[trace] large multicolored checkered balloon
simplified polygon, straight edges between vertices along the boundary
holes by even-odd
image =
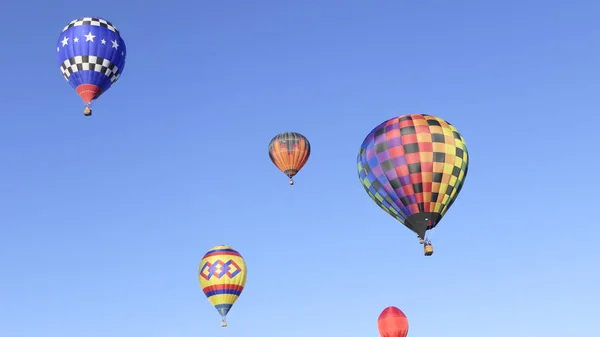
[[[243,291],[246,282],[247,268],[244,260],[240,254],[230,246],[223,245],[219,245],[214,247],[204,255],[199,266],[198,278],[202,290],[212,304],[222,316],[222,327],[227,326],[226,317],[231,308]]]
[[[409,114],[393,118],[375,127],[367,136],[362,144],[357,158],[359,179],[366,191],[376,204],[418,235],[420,239],[425,239],[426,231],[435,227],[456,199],[462,187],[468,171],[468,154],[464,139],[453,125],[440,118],[423,114]]]
[[[99,18],[85,17],[74,20],[65,27],[59,37],[56,48],[58,64],[64,77],[89,107],[91,101],[98,98],[104,93],[119,79],[123,72],[127,53],[125,43],[116,27],[106,20]]]

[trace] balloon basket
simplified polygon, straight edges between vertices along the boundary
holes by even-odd
[[[227,322],[226,321],[222,321],[221,323],[221,327],[227,327]]]
[[[90,106],[87,106],[85,107],[83,112],[84,116],[88,117],[92,115],[92,110]]]
[[[289,184],[290,185],[294,185],[294,183],[293,179],[290,179]]]
[[[432,245],[430,244],[426,244],[424,247],[424,255],[426,256],[430,256],[432,255],[434,251]]]

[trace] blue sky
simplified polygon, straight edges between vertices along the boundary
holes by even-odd
[[[0,106],[0,335],[10,337],[241,336],[377,336],[376,319],[383,308],[392,304],[402,309],[410,320],[410,336],[571,336],[595,331],[600,282],[597,214],[598,194],[596,146],[600,141],[598,107],[600,4],[596,1],[519,0],[491,1],[331,1],[122,1],[83,2],[9,1],[0,13],[3,50],[0,63],[4,65]],[[413,234],[372,203],[357,179],[355,156],[365,135],[384,120],[405,113],[428,113],[447,119],[463,133],[471,155],[470,173],[456,203],[432,235],[437,254],[426,259]],[[106,17],[120,29],[128,47],[127,66],[120,80],[95,105],[93,118],[82,117],[82,101],[62,77],[55,61],[55,43],[62,28],[73,19],[90,15]],[[244,255],[249,267],[246,289],[228,316],[229,328],[221,329],[219,316],[197,286],[197,266],[203,254],[215,244],[230,244]],[[281,131],[298,131],[310,138],[313,154],[292,188],[267,158],[267,143]]]

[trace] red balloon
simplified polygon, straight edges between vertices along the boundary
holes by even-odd
[[[391,306],[384,309],[380,315],[378,319],[378,329],[381,337],[406,337],[408,333],[409,326],[408,325],[408,320],[405,314],[401,310],[396,307]]]

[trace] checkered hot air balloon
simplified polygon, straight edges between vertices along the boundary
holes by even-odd
[[[359,179],[367,193],[378,206],[418,235],[419,241],[424,247],[426,257],[433,254],[431,243],[425,236],[427,230],[433,229],[441,220],[456,199],[464,183],[468,169],[468,154],[464,139],[453,125],[440,118],[423,114],[409,114],[393,118],[380,124],[369,133],[361,145],[357,159]]]
[[[293,177],[301,170],[308,160],[310,156],[311,148],[310,144],[307,138],[301,134],[296,132],[284,132],[275,136],[269,143],[269,156],[274,165],[286,175],[290,179],[288,184],[294,185]]]
[[[230,246],[223,245],[219,245],[214,247],[204,255],[199,265],[198,278],[202,290],[211,303],[222,316],[222,327],[227,327],[226,316],[231,308],[243,291],[246,282],[247,268],[244,260],[240,254]]]
[[[127,53],[125,43],[116,27],[105,19],[93,17],[84,17],[72,21],[63,29],[58,40],[56,50],[58,64],[65,79],[74,88],[85,103],[84,116],[91,116],[91,102],[98,98],[110,88],[120,77],[123,72]]]

